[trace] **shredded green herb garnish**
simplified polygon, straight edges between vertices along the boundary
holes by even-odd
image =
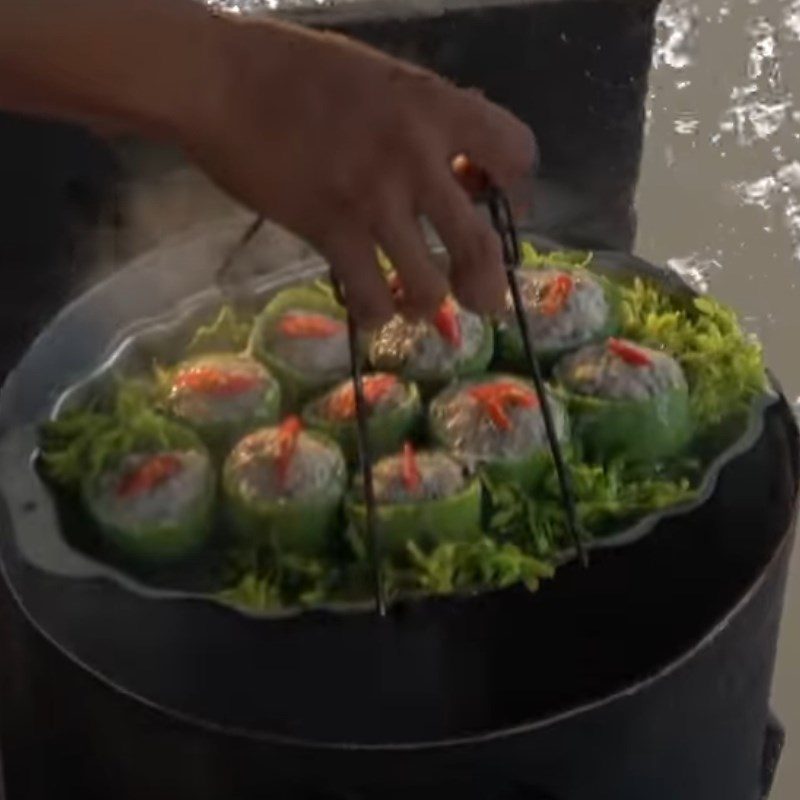
[[[476,542],[450,543],[441,544],[429,553],[424,552],[412,541],[407,544],[411,560],[410,576],[417,589],[436,594],[444,594],[461,590],[472,590],[489,587],[500,588],[523,582],[531,591],[538,588],[540,580],[553,577],[554,570],[551,565],[525,552],[513,543],[496,541],[487,536]]]
[[[329,599],[332,587],[330,564],[321,559],[303,558],[296,555],[286,554],[265,569],[249,568],[238,573],[232,586],[219,593],[219,598],[229,603],[259,610],[266,610],[278,608],[282,606],[308,606]]]
[[[408,557],[402,564],[384,563],[384,581],[387,595],[391,599],[399,595],[423,593],[436,594],[504,587],[523,582],[530,590],[538,589],[539,581],[553,577],[554,568],[549,564],[525,552],[515,544],[484,537],[475,542],[445,543],[426,553],[412,541],[408,542]],[[289,605],[307,606],[324,601],[363,600],[370,596],[371,578],[368,562],[363,558],[358,558],[348,567],[333,565],[326,560],[270,552],[253,557],[251,550],[246,563],[240,563],[231,587],[219,593],[219,598],[230,603],[257,610],[268,610]]]
[[[711,297],[680,297],[671,295],[653,283],[638,278],[629,283],[619,284],[620,304],[624,336],[652,347],[665,350],[681,364],[689,383],[691,407],[696,426],[703,430],[748,413],[755,399],[767,386],[761,346],[742,329],[734,311]],[[531,267],[569,267],[586,268],[591,266],[592,254],[580,251],[540,253],[529,243],[522,243],[522,264]]]
[[[280,588],[273,580],[271,576],[260,574],[254,571],[245,571],[235,578],[236,583],[229,588],[221,591],[217,595],[219,599],[232,605],[255,610],[271,610],[280,608],[283,604]]]
[[[274,543],[263,545],[242,545],[230,551],[227,572],[228,588],[217,594],[223,601],[257,610],[267,610],[283,606],[309,606],[320,602],[341,599],[362,599],[368,595],[370,583],[368,564],[364,556],[353,553],[350,562],[330,558],[313,557],[282,551]]]
[[[231,306],[225,305],[220,310],[218,315],[210,324],[199,327],[187,347],[187,356],[200,355],[213,352],[238,352],[244,350],[247,345],[252,327],[252,316],[237,312]]]
[[[684,475],[676,477],[638,475],[623,464],[592,465],[571,457],[568,462],[581,532],[589,538],[601,537],[619,529],[621,525],[658,511],[692,501],[697,495],[692,479],[696,473],[696,466],[688,462],[683,468]],[[533,495],[526,494],[515,486],[495,483],[483,476],[488,508],[487,532],[499,541],[511,541],[539,558],[551,558],[573,544],[568,533],[566,517],[555,472],[552,468],[545,476]]]
[[[586,268],[590,263],[593,257],[592,252],[579,250],[565,251],[539,252],[530,242],[522,242],[520,246],[520,252],[522,263],[526,266],[544,268]]]
[[[195,434],[165,418],[152,407],[152,390],[148,385],[138,381],[125,381],[118,385],[114,399],[108,408],[77,409],[45,424],[40,431],[40,451],[43,468],[50,479],[63,487],[76,488],[85,480],[90,480],[117,463],[132,452],[144,452],[174,449],[188,449],[202,446]]]
[[[700,429],[719,425],[728,418],[747,414],[754,399],[767,388],[761,346],[743,331],[734,312],[712,298],[700,297],[687,301],[669,296],[651,285],[637,278],[632,285],[621,287],[624,335],[648,345],[662,348],[674,356],[683,368],[690,386],[690,401],[695,422]]]

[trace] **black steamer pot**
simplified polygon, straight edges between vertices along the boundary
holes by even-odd
[[[54,575],[35,566],[40,557],[16,540],[29,515],[47,525],[46,496],[31,492],[34,426],[50,410],[61,391],[99,364],[124,338],[208,286],[220,258],[241,231],[227,226],[140,259],[73,303],[44,331],[4,386],[0,408],[3,429],[1,546],[7,586],[29,622],[13,621],[25,650],[9,653],[16,679],[34,684],[40,713],[53,716],[32,733],[48,766],[39,797],[58,790],[84,797],[301,798],[495,797],[639,800],[753,800],[760,795],[769,692],[798,483],[797,430],[784,399],[768,405],[754,445],[723,467],[709,500],[689,514],[666,518],[633,545],[594,552],[589,570],[569,563],[535,595],[517,588],[471,597],[406,601],[381,618],[367,610],[321,610],[275,618],[247,616],[209,600],[162,596],[99,574],[90,579],[65,557]],[[598,254],[598,260],[650,272],[655,269],[622,254]]]
[[[588,572],[570,563],[535,596],[516,589],[460,600],[443,598],[398,605],[384,620],[367,613],[312,612],[283,620],[255,620],[211,602],[157,599],[105,579],[77,580],[44,572],[20,556],[6,503],[0,501],[0,623],[5,651],[0,661],[0,715],[6,783],[10,800],[185,798],[215,800],[346,798],[513,798],[543,800],[751,800],[763,796],[768,780],[761,767],[774,761],[767,708],[798,486],[798,439],[790,409],[783,399],[766,410],[763,429],[752,447],[721,470],[714,495],[691,515],[666,519],[633,546],[595,552]],[[412,4],[400,14],[379,3],[297,13],[309,23],[335,27],[432,66],[463,84],[477,84],[535,126],[541,147],[541,176],[535,194],[534,228],[572,245],[628,249],[634,233],[632,202],[638,170],[655,1],[550,0],[530,3],[443,3],[436,14]],[[31,424],[48,411],[60,389],[99,363],[128,324],[160,314],[206,285],[239,230],[186,241],[133,263],[71,304],[39,337],[2,389],[0,432],[32,442]],[[23,289],[42,298],[53,262],[43,258],[11,274],[5,305]],[[30,448],[20,447],[18,477],[28,473]],[[63,287],[46,300],[54,308],[63,297]]]

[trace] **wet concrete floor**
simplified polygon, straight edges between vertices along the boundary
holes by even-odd
[[[800,106],[794,100],[800,93],[800,2],[793,0],[664,0],[658,17],[658,43],[651,78],[648,127],[637,203],[640,222],[637,251],[655,262],[667,263],[700,282],[740,311],[750,328],[763,340],[770,365],[780,378],[790,399],[800,396],[800,359],[797,348],[800,335]],[[796,800],[800,795],[800,550],[796,549],[781,637],[773,703],[789,734],[772,796],[777,800]]]

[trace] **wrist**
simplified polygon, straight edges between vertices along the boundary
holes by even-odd
[[[262,108],[278,107],[280,98],[292,93],[297,51],[308,34],[304,29],[271,20],[254,20],[222,13],[207,13],[198,28],[198,36],[203,45],[187,54],[186,69],[183,77],[177,76],[177,80],[194,84],[179,93],[189,100],[182,108],[168,104],[167,112],[172,114],[166,121],[166,129],[182,145],[190,149],[224,136],[226,127],[234,122],[231,118],[242,112],[242,105],[239,101],[243,86],[250,84],[253,75],[257,75]],[[264,130],[265,142],[269,136],[269,130]]]
[[[121,97],[128,107],[121,109],[123,116],[133,121],[142,134],[179,144],[199,129],[209,125],[215,98],[220,97],[223,78],[222,65],[221,28],[227,23],[195,2],[169,4],[159,0],[165,9],[146,23],[149,31],[141,36],[153,49],[152,57],[143,52],[140,69],[133,78],[134,87]]]
[[[132,132],[172,139],[201,112],[203,93],[213,91],[216,18],[195,0],[55,0],[10,4],[0,10],[0,108],[75,121],[98,119],[124,127]]]

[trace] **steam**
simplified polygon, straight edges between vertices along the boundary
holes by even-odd
[[[153,145],[138,143],[119,143],[115,148],[125,175],[117,189],[114,225],[102,224],[94,232],[95,266],[81,273],[81,285],[88,285],[120,268],[138,257],[164,249],[169,250],[172,242],[191,238],[195,243],[192,253],[193,263],[165,264],[164,268],[209,271],[222,262],[239,234],[255,216],[222,191],[201,171],[178,154]],[[267,223],[237,260],[237,270],[245,274],[267,273],[310,255],[311,251],[308,246],[276,225]]]

